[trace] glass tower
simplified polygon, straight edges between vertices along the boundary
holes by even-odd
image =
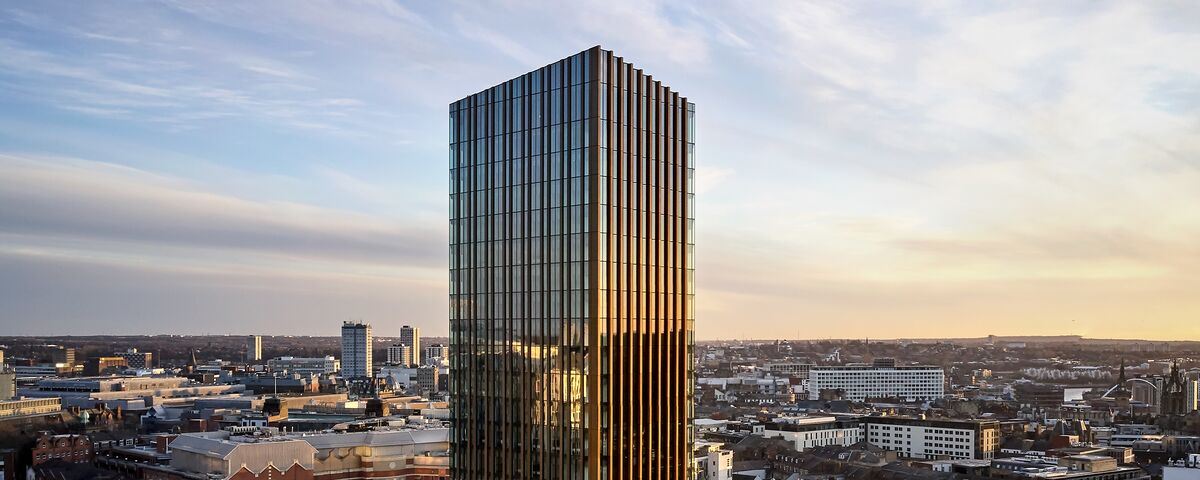
[[[450,104],[450,319],[451,341],[452,477],[456,479],[683,479],[689,473],[693,386],[694,246],[694,104],[608,50],[595,47]]]

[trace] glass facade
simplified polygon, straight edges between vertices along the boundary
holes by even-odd
[[[450,289],[452,448],[452,477],[459,479],[529,478],[564,479],[684,478],[690,465],[694,276],[694,104],[610,52],[596,47],[450,104]]]

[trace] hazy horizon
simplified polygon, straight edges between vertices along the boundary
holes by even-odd
[[[942,1],[916,5],[700,2],[686,5],[622,0],[602,3],[263,3],[11,4],[0,6],[0,323],[12,335],[180,333],[336,335],[341,321],[361,318],[387,337],[408,323],[433,336],[447,333],[447,103],[597,44],[658,75],[697,104],[697,338],[943,338],[1033,334],[1173,340],[1200,340],[1200,96],[1200,55],[1200,5],[1181,3],[1086,2],[987,4]]]

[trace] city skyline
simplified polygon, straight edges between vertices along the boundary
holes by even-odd
[[[1195,119],[1200,103],[1200,62],[1185,52],[1200,49],[1200,38],[1179,5],[1077,3],[988,6],[949,3],[904,9],[862,5],[757,4],[736,9],[715,3],[687,7],[615,3],[536,7],[556,20],[544,28],[528,28],[526,7],[507,5],[302,5],[140,5],[111,10],[97,6],[5,5],[0,11],[0,279],[0,320],[9,334],[202,333],[267,333],[283,318],[295,333],[332,336],[341,320],[360,318],[389,333],[402,324],[418,325],[430,336],[446,336],[445,104],[481,82],[489,85],[597,43],[616,50],[705,105],[697,132],[705,141],[698,169],[697,339],[870,337],[975,337],[990,334],[1077,334],[1095,338],[1200,339],[1199,263],[1200,177]],[[597,20],[620,27],[611,32],[593,27]]]

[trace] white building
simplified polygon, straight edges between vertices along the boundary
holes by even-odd
[[[271,371],[275,372],[298,373],[296,374],[307,375],[316,374],[321,375],[335,373],[341,370],[341,364],[339,360],[332,356],[320,357],[299,357],[286,356],[268,360],[268,367]]]
[[[369,324],[358,322],[344,322],[342,329],[342,377],[347,378],[365,377],[370,378],[373,374],[373,356],[372,347],[373,343],[372,328]]]
[[[1200,454],[1188,454],[1187,458],[1174,461],[1163,467],[1163,480],[1200,480]]]
[[[722,448],[722,444],[704,441],[698,441],[693,445],[694,457],[693,462],[694,466],[695,480],[731,480],[733,467],[733,452]]]
[[[864,417],[863,422],[866,440],[877,447],[897,452],[901,457],[920,459],[956,459],[989,460],[995,458],[999,441],[999,423],[995,421],[978,420],[926,419],[910,417]]]
[[[776,418],[765,426],[763,436],[767,438],[780,438],[792,443],[794,449],[801,452],[814,447],[835,445],[840,446],[850,446],[862,440],[862,429],[860,420],[856,418],[841,420],[832,416],[785,416]]]
[[[934,366],[891,366],[869,365],[846,365],[844,366],[818,366],[810,368],[808,380],[808,391],[810,399],[817,399],[822,390],[842,390],[846,399],[854,401],[863,401],[867,399],[898,398],[908,401],[931,400],[944,396],[945,373],[942,368]]]

